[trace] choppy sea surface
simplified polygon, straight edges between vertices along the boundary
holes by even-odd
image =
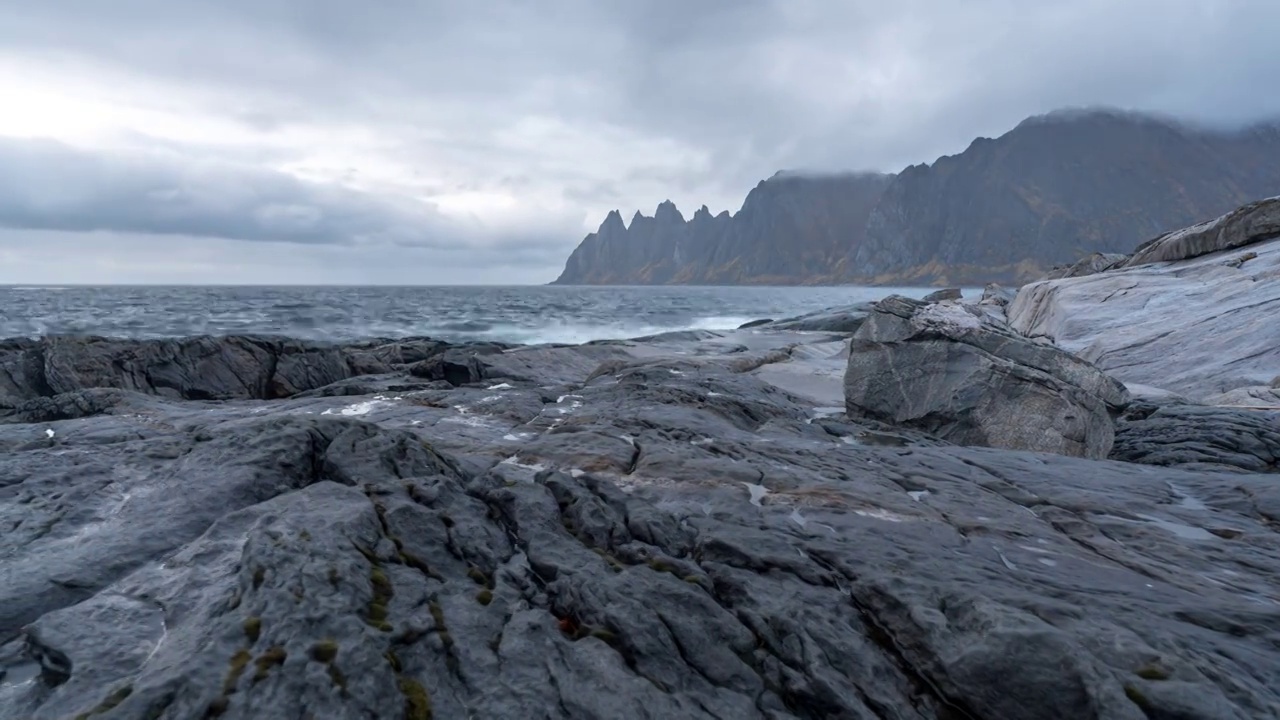
[[[153,338],[199,335],[259,334],[331,341],[427,336],[454,341],[487,340],[517,343],[579,343],[593,340],[637,337],[666,331],[690,329],[730,329],[757,318],[779,319],[831,307],[878,299],[896,293],[920,298],[932,288],[798,287],[564,287],[560,286],[452,287],[69,286],[65,287],[0,286],[0,337],[88,334],[112,337]]]

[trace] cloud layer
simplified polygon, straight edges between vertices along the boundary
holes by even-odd
[[[231,281],[259,273],[244,267],[248,244],[292,249],[296,267],[275,267],[281,282],[341,281],[406,275],[396,252],[418,264],[419,282],[529,282],[550,280],[573,245],[612,208],[647,211],[669,196],[682,208],[735,209],[751,185],[779,169],[891,171],[961,149],[976,135],[996,136],[1029,115],[1065,106],[1105,105],[1170,114],[1206,123],[1235,124],[1280,115],[1280,95],[1266,91],[1280,73],[1280,49],[1269,37],[1280,24],[1280,5],[1269,0],[1127,1],[903,0],[894,5],[857,0],[492,1],[479,5],[398,0],[369,4],[323,0],[66,0],[56,3],[6,3],[0,32],[0,223],[0,282],[26,281],[18,268],[47,268],[46,246],[126,256],[148,246],[193,258]],[[138,275],[115,261],[100,265],[104,282]]]

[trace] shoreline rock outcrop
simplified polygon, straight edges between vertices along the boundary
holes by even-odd
[[[1195,403],[1231,367],[1249,382],[1270,357],[1222,345],[1271,305],[1275,240],[1248,245],[1255,257],[1232,266],[1219,255],[1100,271],[1024,288],[1007,309],[1013,319],[1069,328],[1100,283],[1142,300],[1086,341],[1107,359],[1108,332],[1131,327],[1205,313],[1213,296],[1228,306],[1161,352],[1151,385],[1119,383],[1131,368],[1093,363],[1007,326],[998,287],[971,306],[953,299],[925,302],[901,297],[723,332],[697,331],[572,346],[449,345],[428,338],[331,346],[252,337],[133,341],[67,337],[0,341],[0,720],[249,720],[259,718],[461,718],[814,720],[818,718],[1080,720],[1280,718],[1280,412]],[[1230,392],[1264,398],[1254,385]]]

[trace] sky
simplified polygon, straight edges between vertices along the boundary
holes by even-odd
[[[1279,117],[1280,3],[1273,0],[513,0],[440,1],[418,0],[0,0],[0,283],[505,284],[549,282],[577,243],[615,207],[626,217],[671,198],[688,216],[700,205],[736,212],[749,188],[776,171],[891,171],[963,150],[975,136],[998,136],[1026,117],[1064,107],[1107,106],[1227,125]]]

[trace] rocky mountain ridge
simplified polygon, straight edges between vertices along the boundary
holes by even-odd
[[[1069,264],[1092,252],[1122,253],[1157,234],[1221,214],[1244,203],[1280,193],[1280,125],[1264,124],[1232,132],[1200,128],[1162,118],[1107,110],[1056,112],[1026,120],[999,138],[977,138],[964,152],[907,168],[896,174],[856,173],[822,176],[779,173],[755,186],[738,213],[713,215],[703,206],[687,221],[670,201],[661,204],[652,218],[637,212],[628,226],[616,211],[572,253],[555,284],[754,284],[980,285],[992,281],[1017,284],[1037,278],[1054,265]]]

